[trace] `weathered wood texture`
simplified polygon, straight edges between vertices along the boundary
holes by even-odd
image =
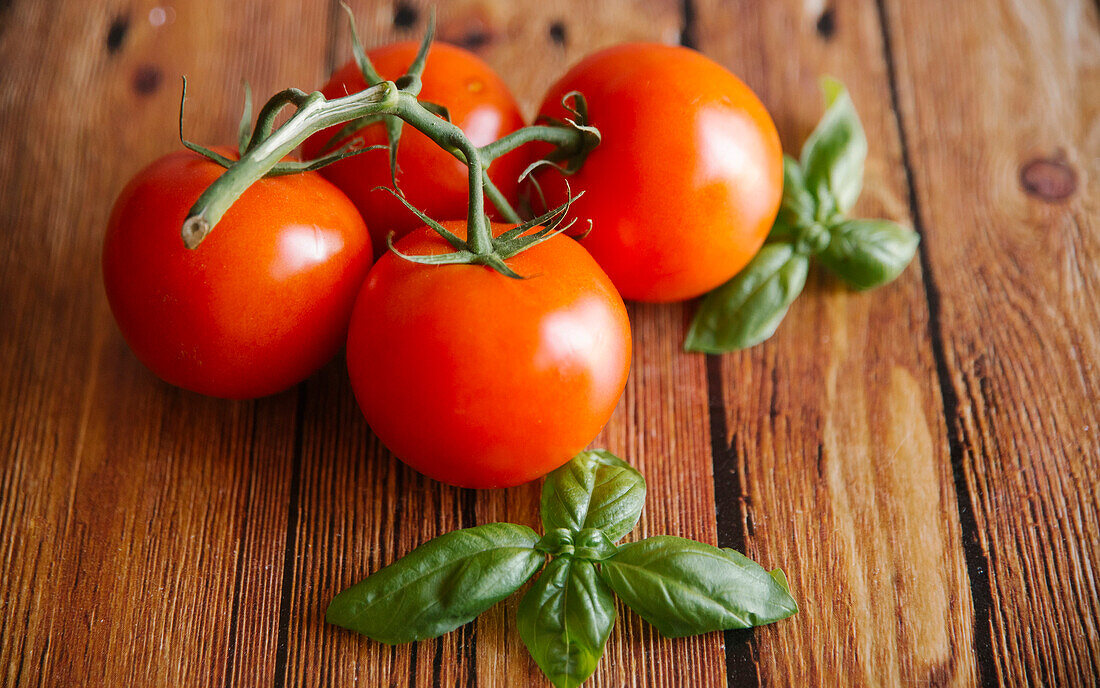
[[[769,627],[741,640],[734,656],[755,669],[760,685],[973,685],[977,674],[972,648],[972,610],[942,406],[939,398],[921,268],[915,264],[887,289],[856,295],[819,270],[775,337],[760,347],[712,361],[712,391],[724,402],[715,454],[721,499],[722,538],[764,562],[783,562],[806,601],[799,623]],[[728,4],[699,3],[698,46],[743,75],[774,114],[786,149],[796,152],[822,113],[819,76],[829,73],[847,83],[872,143],[864,192],[855,213],[911,223],[899,132],[890,99],[890,79],[877,7],[869,2],[807,8],[803,2]],[[732,33],[759,36],[759,42],[729,41]]]
[[[1095,295],[1100,287],[1100,25],[1095,2],[1021,3],[979,0],[959,5],[888,3],[885,22],[894,60],[900,117],[904,127],[914,207],[926,239],[923,252],[939,373],[959,487],[966,492],[965,544],[975,550],[971,567],[977,648],[988,655],[981,667],[990,680],[1033,685],[1083,685],[1097,681],[1100,670],[1100,598],[1095,568],[1100,558],[1100,311]]]
[[[627,393],[598,443],[628,457],[645,472],[652,492],[637,536],[666,532],[740,548],[768,566],[784,565],[804,611],[796,619],[755,631],[668,641],[625,610],[592,685],[1090,685],[1100,670],[1100,603],[1095,570],[1099,550],[1100,310],[1091,295],[1100,287],[1100,26],[1093,2],[903,2],[896,0],[725,2],[718,0],[595,2],[455,0],[439,6],[440,36],[475,50],[503,74],[529,113],[553,78],[586,52],[624,40],[686,41],[743,75],[773,112],[787,150],[796,150],[821,113],[815,80],[828,72],[848,83],[872,141],[866,186],[858,211],[914,223],[923,234],[921,258],[896,284],[873,294],[854,294],[816,274],[775,339],[746,353],[718,358],[684,355],[679,346],[692,305],[631,307],[636,349]],[[446,529],[503,519],[535,524],[538,486],[478,493],[441,486],[402,466],[374,439],[354,403],[340,359],[292,392],[248,404],[209,400],[161,385],[133,359],[113,324],[98,279],[100,241],[111,199],[141,165],[174,146],[178,75],[189,76],[188,135],[210,143],[232,137],[244,76],[261,95],[287,85],[314,88],[349,52],[344,20],[336,2],[109,2],[100,4],[0,2],[0,232],[0,582],[0,685],[440,685],[545,686],[514,631],[514,599],[446,638],[393,649],[323,625],[323,607],[335,591]],[[420,35],[428,3],[352,2],[368,44]]]

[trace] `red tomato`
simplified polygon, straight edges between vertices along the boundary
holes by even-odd
[[[626,384],[631,348],[629,324],[623,302],[604,272],[577,242],[560,235],[507,260],[508,266],[530,279],[514,280],[481,265],[424,266],[386,252],[370,272],[353,312],[347,351],[348,368],[357,400],[376,435],[396,456],[426,475],[454,485],[481,488],[512,486],[530,481],[562,465],[594,439],[609,418]],[[407,236],[396,245],[403,252],[422,255],[449,252],[452,247],[425,227]],[[444,223],[453,233],[465,237],[465,222]],[[508,227],[495,224],[495,234]]]
[[[592,54],[574,67],[549,90],[539,114],[557,118],[569,116],[559,102],[566,93],[579,90],[587,99],[591,123],[602,132],[601,144],[587,157],[582,168],[568,179],[573,192],[587,192],[572,208],[573,215],[593,220],[593,230],[583,242],[626,299],[664,303],[691,298],[719,286],[740,270],[760,248],[777,214],[782,194],[782,152],[774,123],[755,94],[733,74],[701,54],[685,48],[653,44],[625,44]],[[551,198],[563,198],[560,174],[544,170],[538,177]]]
[[[451,45],[437,43],[432,45],[422,77],[422,89],[418,97],[447,107],[453,121],[477,147],[485,145],[525,125],[518,106],[504,82],[478,56]],[[466,166],[409,125],[404,126],[397,154],[398,169],[397,180],[408,201],[435,219],[460,219],[466,217],[468,174]],[[354,201],[370,228],[377,250],[384,249],[391,230],[398,237],[424,224],[388,192],[374,188],[392,186],[387,150],[373,150],[324,168],[322,174],[342,189]],[[405,42],[378,48],[367,53],[381,77],[394,81],[404,74],[418,51],[417,43]],[[491,163],[489,176],[511,202],[516,200],[518,179],[529,160],[528,152],[515,151]],[[354,60],[336,71],[322,90],[327,99],[365,90],[366,85]],[[314,158],[340,127],[334,127],[316,134],[305,142],[303,150],[307,158]],[[383,123],[365,128],[358,133],[368,146],[388,143]]]
[[[109,223],[103,252],[104,283],[113,314],[124,337],[138,358],[164,381],[199,393],[226,398],[254,398],[284,390],[312,374],[336,353],[343,342],[355,296],[372,262],[369,232],[352,204],[337,188],[314,172],[260,180],[246,191],[198,248],[190,251],[181,244],[180,229],[191,205],[225,169],[192,152],[180,151],[162,157],[137,174],[117,198]]]

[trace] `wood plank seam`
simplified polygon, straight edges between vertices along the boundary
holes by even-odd
[[[306,404],[306,384],[300,384],[297,391],[297,402],[295,410],[295,426],[293,440],[293,447],[284,550],[284,554],[279,612],[279,621],[273,682],[274,688],[282,688],[286,683],[288,668],[289,629],[293,594],[295,589],[298,523],[300,515],[300,500],[304,427],[304,411]]]
[[[709,399],[709,414],[718,542],[718,547],[729,547],[741,552],[745,552],[744,530],[737,527],[739,517],[743,515],[744,490],[735,452],[737,436],[727,443],[728,432],[721,378],[721,357],[717,355],[706,355],[707,390]],[[755,659],[756,651],[755,633],[750,629],[740,630],[728,630],[723,633],[724,639],[727,683],[732,675],[747,676],[750,670],[756,678],[756,685],[762,685],[762,678]]]
[[[991,686],[997,674],[993,654],[991,617],[992,599],[989,554],[981,538],[974,512],[973,499],[963,463],[964,448],[958,436],[961,426],[958,395],[952,384],[943,341],[940,314],[940,294],[931,263],[927,241],[921,240],[918,253],[929,312],[929,332],[946,427],[962,541],[974,612],[973,629],[973,645],[980,681]],[[924,238],[925,228],[910,157],[908,136],[900,106],[897,84],[897,72],[885,0],[876,0],[879,21],[888,73],[891,104],[898,132],[907,190],[909,210],[916,231]]]
[[[729,547],[741,552],[745,551],[744,531],[736,526],[740,517],[744,516],[743,509],[744,491],[734,452],[735,440],[727,443],[728,433],[725,404],[722,392],[720,355],[706,355],[706,389],[708,400],[708,419],[709,423],[717,540],[718,547]],[[762,686],[762,678],[755,660],[756,650],[755,634],[749,629],[723,631],[723,641],[725,660],[725,680],[728,685],[731,676],[754,676],[756,685]],[[681,0],[682,27],[679,44],[690,49],[698,49],[696,28],[697,16],[694,0]]]

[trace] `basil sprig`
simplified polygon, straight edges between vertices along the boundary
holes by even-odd
[[[686,351],[721,353],[750,347],[770,338],[803,288],[812,258],[854,288],[861,290],[872,289],[894,280],[914,257],[920,237],[912,230],[891,221],[847,218],[847,213],[852,209],[862,189],[867,139],[849,94],[841,83],[828,77],[822,81],[827,105],[825,114],[802,148],[801,162],[784,155],[784,184],[780,211],[762,249],[740,273],[705,296],[695,316],[684,344]]]
[[[740,553],[677,537],[658,536],[619,546],[614,544],[636,526],[644,504],[646,486],[643,477],[627,463],[603,450],[585,451],[547,477],[542,490],[541,513],[545,535],[541,538],[522,524],[494,523],[452,532],[436,538],[334,597],[325,620],[385,643],[394,644],[435,637],[461,626],[523,586],[550,559],[544,570],[523,596],[517,608],[517,625],[521,639],[544,674],[559,688],[577,687],[594,672],[616,621],[615,595],[665,636],[677,637],[771,623],[798,612],[784,575],[778,568],[770,573]]]

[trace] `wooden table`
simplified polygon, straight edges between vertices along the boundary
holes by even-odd
[[[796,151],[822,112],[816,79],[827,72],[847,82],[868,131],[871,151],[859,213],[911,222],[923,235],[919,258],[893,286],[860,295],[817,273],[773,340],[743,353],[719,357],[683,354],[679,346],[694,305],[630,306],[636,347],[627,393],[598,443],[628,458],[645,473],[652,493],[637,534],[670,533],[737,548],[767,566],[784,566],[803,610],[795,619],[757,630],[666,641],[630,613],[623,616],[591,686],[1095,685],[1100,667],[1100,297],[1100,35],[1097,5],[1088,1],[718,0],[557,1],[457,0],[439,8],[440,35],[477,51],[504,75],[529,112],[552,79],[589,51],[625,40],[683,41],[729,66],[758,92],[776,119],[786,149]],[[99,253],[109,205],[126,180],[150,159],[175,148],[180,73],[190,77],[189,137],[205,143],[232,140],[245,77],[261,95],[291,85],[313,89],[350,53],[345,21],[336,2],[110,0],[102,3],[0,1],[0,683],[9,686],[542,686],[513,626],[514,599],[443,639],[392,649],[325,625],[322,612],[334,592],[442,531],[497,520],[535,523],[538,485],[482,493],[448,488],[404,468],[374,439],[356,407],[340,359],[290,393],[235,404],[204,398],[161,384],[134,359],[111,320],[99,277]],[[369,45],[422,34],[425,3],[352,2]]]

